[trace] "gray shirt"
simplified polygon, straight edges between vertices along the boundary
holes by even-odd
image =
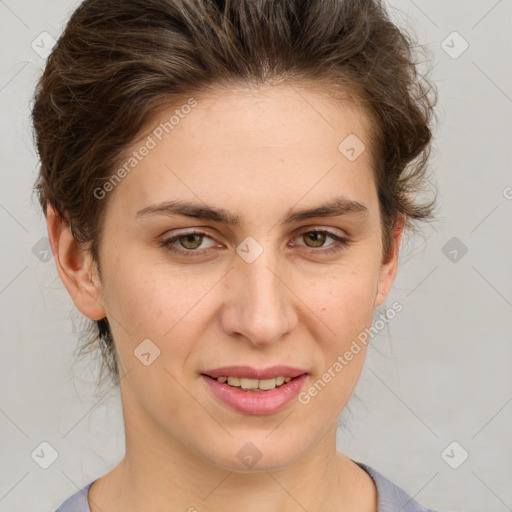
[[[367,471],[375,483],[377,491],[378,501],[377,512],[436,512],[422,506],[412,498],[404,491],[381,474],[372,468],[362,463],[354,461],[362,468]],[[88,484],[65,501],[55,512],[91,512],[88,503],[87,496],[89,488],[94,481]]]

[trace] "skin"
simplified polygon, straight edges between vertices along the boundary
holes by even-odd
[[[75,243],[68,227],[50,206],[47,214],[48,230],[58,272],[79,311],[93,320],[108,317],[118,352],[127,453],[120,463],[93,484],[88,495],[92,512],[188,510],[274,512],[334,510],[376,512],[377,492],[369,475],[336,448],[336,419],[350,398],[364,362],[365,347],[307,405],[294,401],[276,413],[264,415],[241,414],[215,399],[199,374],[205,370],[238,363],[260,368],[282,363],[309,371],[306,390],[347,350],[358,334],[371,325],[373,312],[387,297],[395,277],[403,225],[401,218],[388,255],[383,255],[378,196],[372,170],[366,116],[354,105],[333,100],[309,83],[209,90],[197,98],[199,104],[109,193],[99,259],[101,275],[89,252]],[[180,199],[222,208],[240,217],[240,225],[230,226],[217,221],[159,214],[136,217],[138,210],[166,201]],[[341,195],[364,205],[368,211],[334,216],[319,216],[284,225],[285,213],[322,205]],[[180,256],[159,245],[162,240],[194,227],[206,232],[208,236],[175,241],[173,246],[189,252]],[[349,161],[337,147],[352,132],[366,144],[366,150],[354,161]],[[160,349],[160,356],[146,367],[134,355],[135,348],[147,337]],[[249,236],[264,250],[254,262],[248,264],[235,250]],[[236,453],[250,441],[262,455],[253,468],[245,466]],[[309,230],[323,228],[351,240],[345,248],[327,235],[316,243]],[[154,127],[171,116],[176,107],[160,112],[150,125]],[[340,250],[329,255],[323,251],[337,246]],[[194,257],[194,246],[205,252]]]

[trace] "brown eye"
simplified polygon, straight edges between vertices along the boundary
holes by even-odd
[[[311,231],[303,234],[304,240],[308,246],[309,247],[320,247],[324,244],[327,237],[325,232],[317,231]],[[311,242],[311,245],[307,242],[308,238]]]
[[[328,254],[334,254],[348,247],[351,243],[349,239],[327,230],[319,229],[312,229],[314,230],[304,231],[300,234],[298,239],[303,243],[295,244],[299,246],[305,246],[310,249],[315,249],[309,253],[311,254],[325,255]]]
[[[201,244],[203,240],[204,235],[197,233],[192,233],[176,238],[180,241],[180,245],[186,249],[197,249]]]
[[[192,231],[190,232],[183,233],[164,239],[160,244],[163,248],[169,251],[180,255],[197,256],[203,255],[210,249],[216,246],[219,247],[212,238],[207,233],[199,231]],[[208,245],[208,240],[211,243]]]

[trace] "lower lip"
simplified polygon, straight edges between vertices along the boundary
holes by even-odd
[[[282,385],[271,390],[258,392],[244,391],[220,382],[215,379],[202,375],[201,376],[206,382],[215,396],[228,406],[242,413],[247,414],[259,415],[275,413],[283,408],[297,397],[307,377],[307,374],[303,374]]]

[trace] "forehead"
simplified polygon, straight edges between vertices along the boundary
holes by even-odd
[[[282,84],[273,86],[217,88],[162,110],[150,120],[142,136],[128,149],[124,163],[131,157],[133,166],[117,186],[110,199],[115,205],[121,195],[126,215],[151,203],[176,199],[203,200],[211,204],[229,204],[240,207],[278,205],[281,201],[297,202],[307,195],[309,201],[326,200],[325,193],[352,195],[354,200],[362,199],[374,190],[371,149],[368,130],[368,120],[364,112],[353,103],[338,101],[316,88],[295,84]],[[140,153],[133,163],[134,152]],[[144,146],[151,149],[142,151]]]

